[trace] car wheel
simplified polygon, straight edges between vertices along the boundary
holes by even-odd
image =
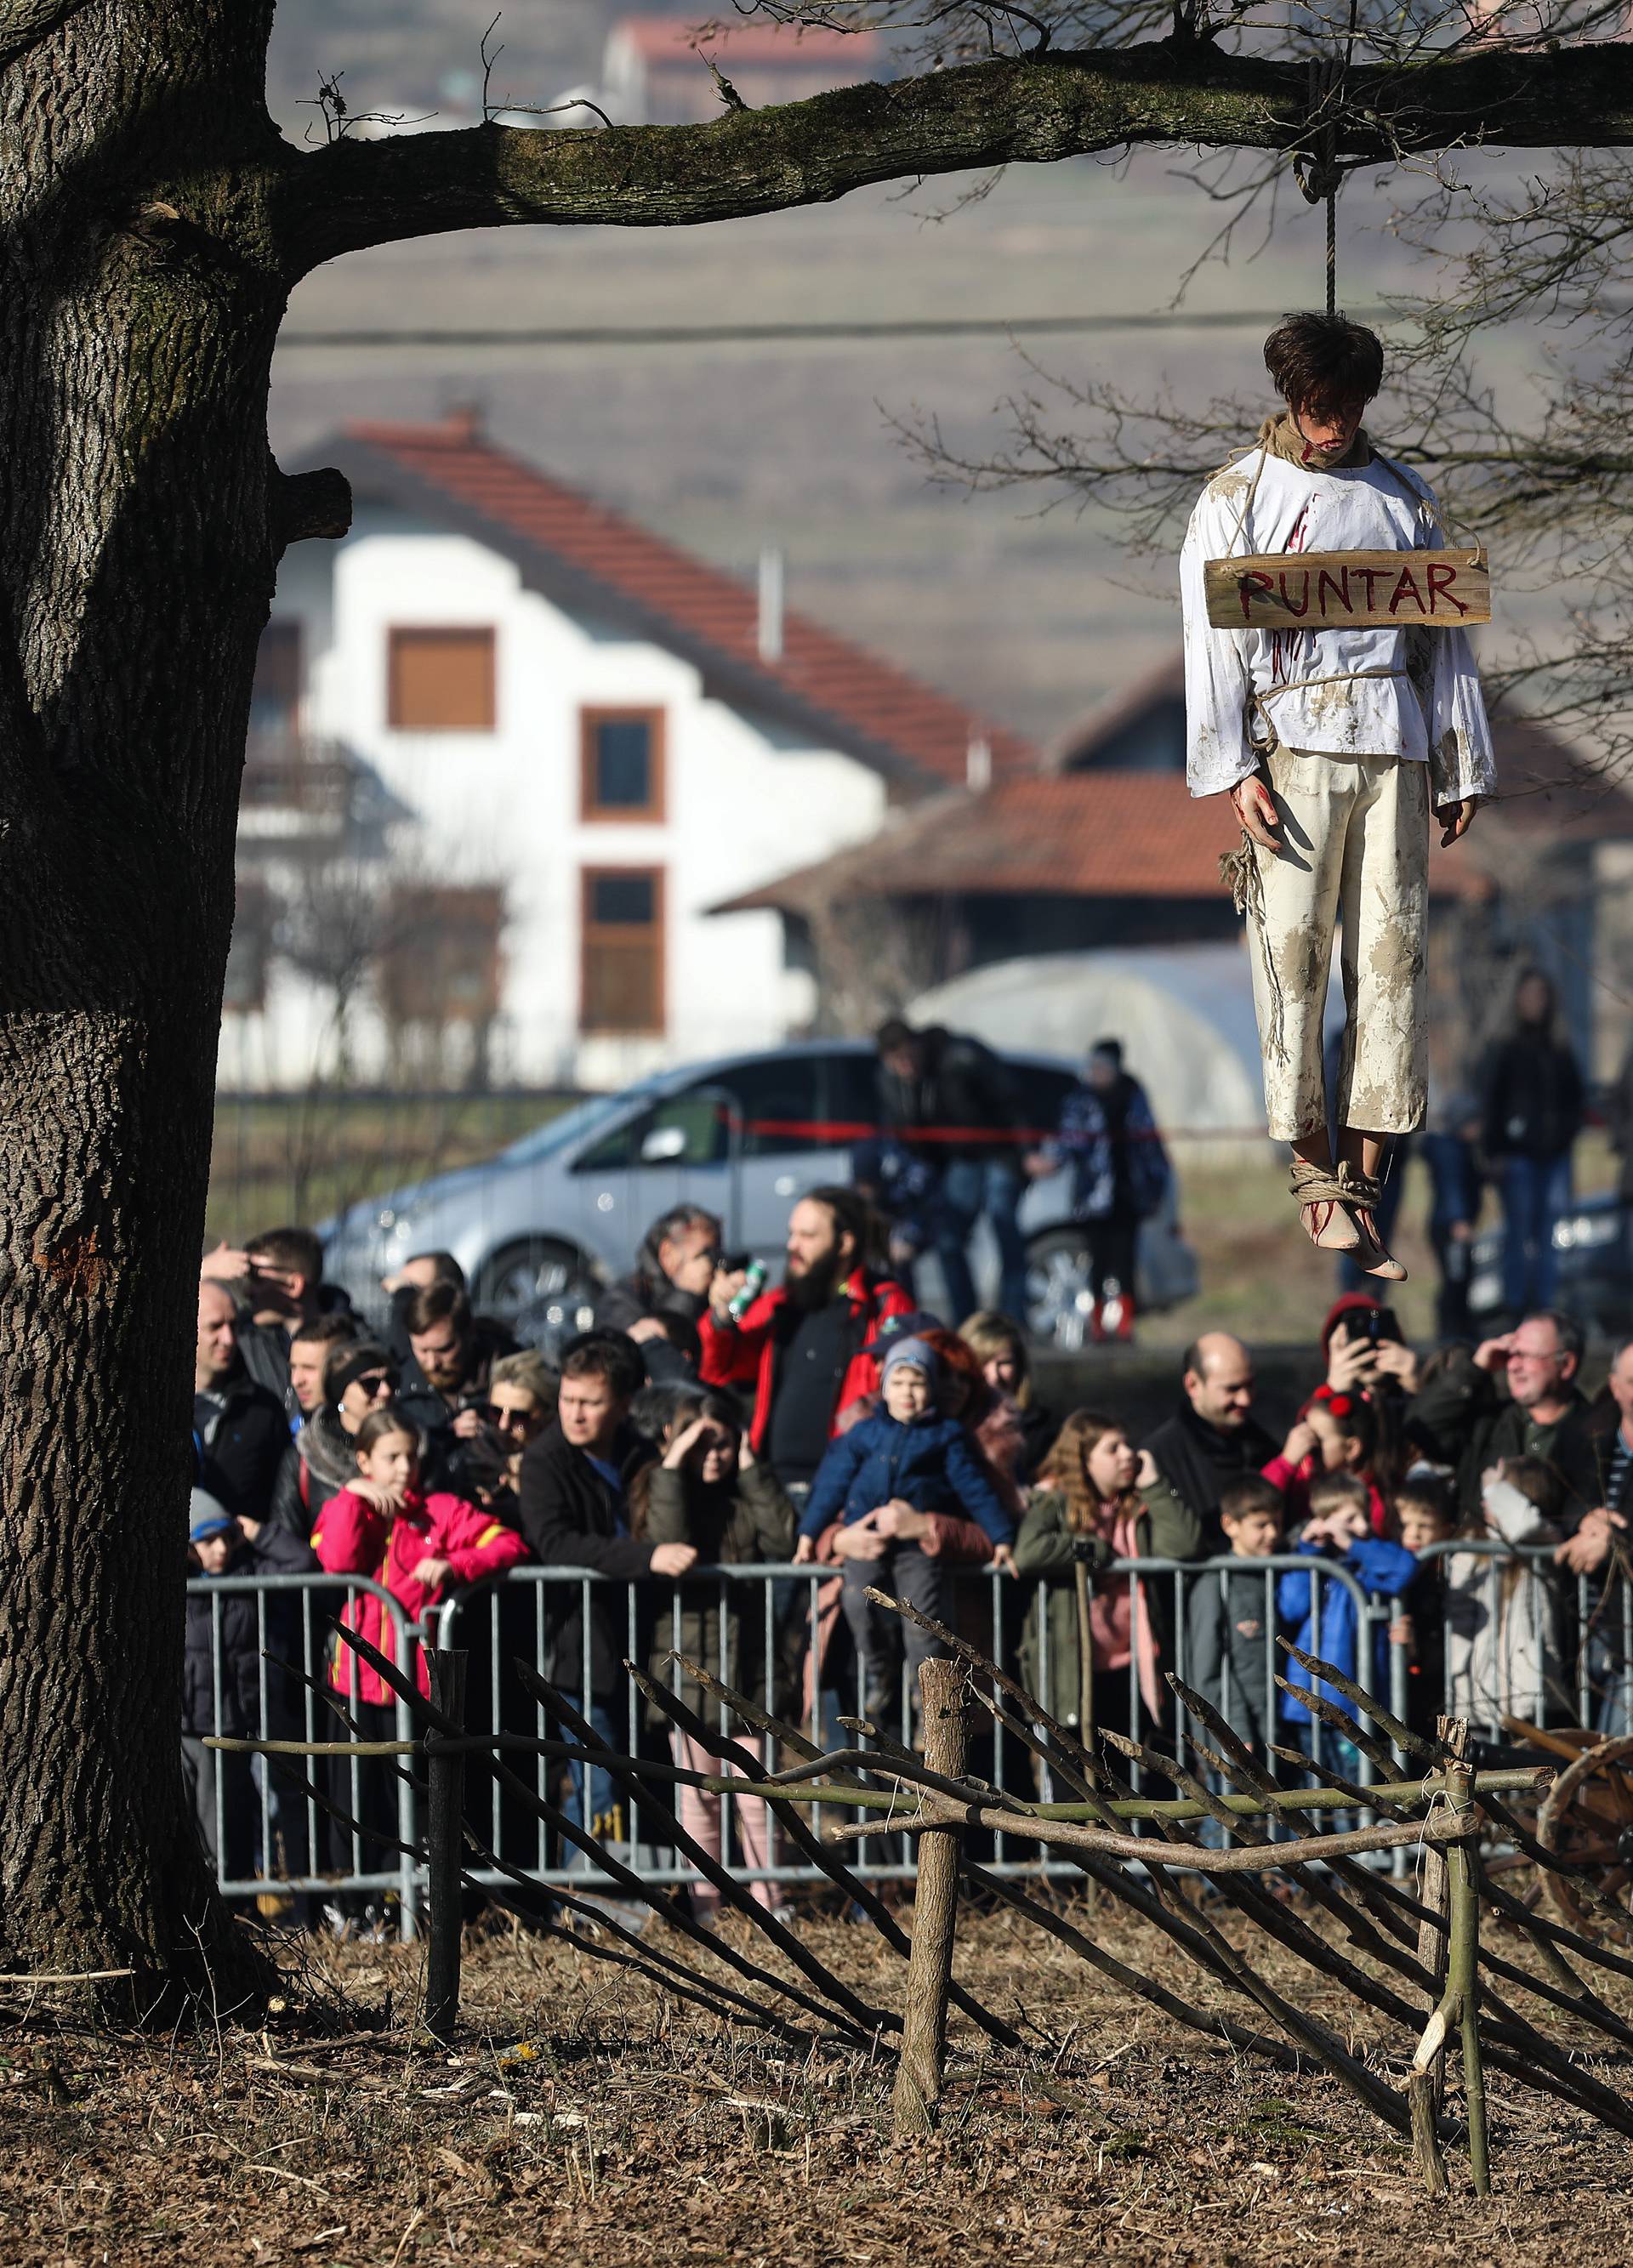
[[[524,1343],[552,1353],[578,1332],[589,1328],[599,1285],[582,1254],[564,1241],[534,1237],[501,1248],[477,1271],[474,1305],[505,1323]]]
[[[1080,1230],[1068,1226],[1042,1233],[1029,1248],[1027,1261],[1029,1324],[1035,1339],[1063,1351],[1078,1352],[1090,1342],[1093,1304],[1090,1263],[1086,1242]]]

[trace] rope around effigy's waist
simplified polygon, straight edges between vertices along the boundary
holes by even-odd
[[[1337,673],[1273,686],[1261,691],[1255,688],[1251,697],[1259,706],[1285,693],[1325,686],[1368,681],[1400,678],[1410,681],[1410,672],[1402,668],[1379,666],[1371,668]]]

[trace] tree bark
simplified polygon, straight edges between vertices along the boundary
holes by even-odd
[[[264,398],[284,291],[259,188],[276,139],[260,96],[270,7],[247,0],[195,0],[168,9],[91,0],[0,73],[0,1469],[5,1478],[0,1534],[0,1945],[7,1969],[134,1968],[113,1998],[148,2012],[179,1983],[224,2005],[260,1982],[262,1966],[211,1899],[182,1799],[178,1741],[193,1308],[203,1226],[217,1033],[233,904],[235,812],[254,656],[273,586]]]
[[[1306,133],[1311,107],[1307,62],[1167,42],[966,66],[884,85],[864,85],[759,111],[730,110],[707,125],[630,127],[545,132],[494,125],[363,144],[343,138],[287,175],[278,202],[278,224],[303,270],[344,252],[389,240],[468,228],[526,223],[644,226],[694,225],[833,200],[869,183],[1156,144],[1291,152]],[[1621,146],[1633,141],[1633,52],[1617,43],[1544,51],[1494,46],[1404,66],[1359,65],[1350,72],[1332,148],[1336,160],[1375,164],[1445,146]]]

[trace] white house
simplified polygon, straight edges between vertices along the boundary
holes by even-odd
[[[285,556],[257,674],[240,835],[240,907],[219,1071],[232,1086],[287,1086],[344,1064],[358,1078],[617,1084],[661,1062],[773,1043],[811,1012],[810,977],[787,963],[780,916],[768,909],[710,920],[707,909],[876,832],[890,804],[1036,761],[1023,743],[781,606],[780,563],[765,562],[757,593],[493,446],[463,412],[440,425],[350,427],[312,454],[351,480],[355,522],[340,544],[301,544]]]

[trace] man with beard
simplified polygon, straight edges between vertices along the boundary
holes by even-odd
[[[790,1218],[784,1283],[765,1292],[735,1322],[728,1309],[743,1277],[722,1272],[714,1279],[708,1312],[699,1320],[704,1382],[755,1389],[750,1438],[755,1454],[769,1464],[786,1490],[808,1488],[842,1412],[856,1400],[879,1391],[879,1360],[867,1350],[886,1319],[912,1313],[913,1301],[901,1285],[863,1265],[869,1226],[867,1207],[853,1189],[823,1186],[798,1202]]]

